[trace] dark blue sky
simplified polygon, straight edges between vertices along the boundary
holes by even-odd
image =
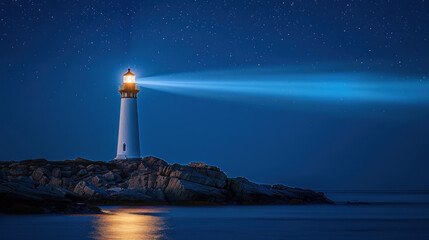
[[[331,71],[346,64],[351,72],[381,72],[409,81],[427,82],[429,42],[429,7],[426,1],[122,1],[0,1],[0,57],[1,89],[0,104],[1,160],[19,160],[33,158],[60,160],[81,157],[97,160],[111,160],[116,154],[120,100],[117,88],[127,67],[133,68],[140,78],[186,72],[201,72],[216,70],[252,69],[256,71],[274,67],[304,66],[310,70],[329,64]],[[142,88],[139,98],[140,129],[142,154],[158,156],[173,164],[200,161],[219,166],[231,176],[245,176],[260,183],[282,183],[287,185],[325,189],[429,189],[429,104],[421,104],[375,103],[333,104],[317,101],[291,101],[291,105],[272,107],[274,100],[265,102],[249,98],[233,101],[187,96]]]

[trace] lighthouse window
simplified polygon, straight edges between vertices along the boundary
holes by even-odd
[[[123,143],[123,151],[126,151],[126,145],[127,144]]]

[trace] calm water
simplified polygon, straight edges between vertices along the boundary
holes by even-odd
[[[377,202],[379,204],[361,205],[344,205],[283,206],[187,207],[107,207],[103,209],[110,214],[88,216],[41,215],[31,216],[12,216],[0,215],[0,239],[149,239],[429,239],[429,193],[327,193],[329,197],[340,202],[349,200]]]

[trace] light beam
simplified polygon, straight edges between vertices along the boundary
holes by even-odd
[[[143,87],[172,93],[203,97],[207,97],[229,99],[264,98],[276,99],[280,101],[285,99],[319,101],[323,101],[327,103],[360,103],[364,102],[373,103],[423,104],[429,104],[429,84],[424,76],[418,77],[407,77],[377,72],[360,72],[344,71],[340,72],[288,71],[275,70],[271,69],[261,70],[248,69],[236,71],[217,71],[184,73],[150,77],[137,79],[137,82]]]

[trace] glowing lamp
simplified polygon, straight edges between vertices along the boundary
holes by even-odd
[[[135,74],[133,74],[130,70],[130,68],[128,68],[128,72],[123,75],[123,83],[135,83]]]

